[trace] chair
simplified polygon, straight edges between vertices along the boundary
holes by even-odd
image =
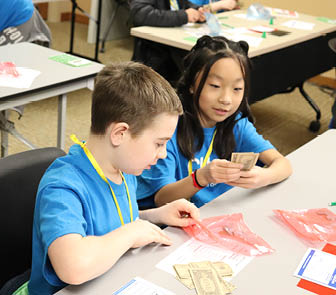
[[[0,159],[0,206],[1,212],[0,217],[1,227],[0,232],[1,242],[1,248],[0,257],[1,261],[0,274],[0,288],[4,287],[0,290],[0,294],[12,294],[3,290],[8,290],[10,281],[6,285],[5,283],[12,278],[17,276],[31,268],[32,248],[32,232],[33,216],[36,192],[41,178],[48,166],[57,158],[66,155],[64,151],[58,148],[50,147],[31,150],[5,157]],[[16,290],[20,285],[15,286],[11,286]],[[26,273],[27,280],[30,275]]]

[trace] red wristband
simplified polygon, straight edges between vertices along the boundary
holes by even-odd
[[[202,189],[206,186],[203,186],[198,183],[196,175],[197,169],[194,171],[193,171],[191,175],[192,175],[192,178],[194,187],[199,188],[197,189]]]

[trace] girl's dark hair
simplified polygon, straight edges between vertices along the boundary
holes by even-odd
[[[213,148],[219,158],[224,159],[229,159],[234,149],[236,144],[233,132],[233,128],[237,121],[237,114],[241,114],[239,119],[247,117],[253,123],[253,118],[249,108],[248,101],[250,66],[250,62],[247,55],[249,46],[245,41],[235,42],[219,36],[218,37],[202,36],[184,59],[184,71],[177,85],[177,92],[182,102],[184,112],[180,117],[177,128],[177,138],[179,147],[183,155],[189,160],[194,158],[195,153],[201,149],[204,141],[204,133],[199,118],[200,111],[199,106],[199,98],[211,67],[221,58],[233,58],[238,62],[242,70],[245,86],[242,102],[236,112],[223,121],[216,124],[217,132],[214,141]],[[202,75],[197,89],[192,95],[190,89],[195,83],[199,74]]]

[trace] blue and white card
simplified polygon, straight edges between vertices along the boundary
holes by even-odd
[[[336,290],[336,255],[319,250],[311,248],[309,248],[301,261],[294,274],[296,276],[313,282],[332,289]]]
[[[139,277],[136,277],[123,286],[117,291],[112,294],[114,295],[175,295],[175,294],[167,290]]]

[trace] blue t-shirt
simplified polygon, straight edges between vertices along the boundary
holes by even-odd
[[[137,176],[138,180],[137,199],[141,204],[141,200],[155,193],[164,186],[182,179],[188,176],[188,161],[180,152],[177,142],[176,130],[174,135],[167,144],[167,158],[159,160],[155,166],[152,166],[150,170],[144,170],[141,176]],[[273,145],[258,134],[254,126],[246,117],[238,121],[234,127],[234,134],[236,142],[236,147],[234,152],[251,152],[260,153],[270,149],[274,149]],[[217,184],[210,184],[196,193],[190,200],[198,207],[200,207],[233,187],[223,183]],[[201,168],[202,163],[211,142],[215,128],[204,128],[204,142],[200,151],[196,153],[192,163],[192,170]],[[210,156],[209,161],[219,158],[213,150]],[[154,204],[153,197],[150,201]],[[149,202],[148,197],[145,201]]]
[[[98,174],[79,145],[73,145],[70,149],[69,154],[54,161],[43,176],[38,189],[34,214],[33,235],[33,254],[31,275],[28,287],[30,295],[45,294],[52,294],[66,286],[57,276],[47,255],[48,247],[57,238],[67,234],[76,233],[82,236],[101,236],[121,227],[121,222],[109,187]],[[119,185],[109,181],[116,196],[125,223],[130,223],[130,213],[127,194],[124,183]],[[139,215],[135,194],[137,185],[135,176],[124,174],[131,198],[134,221]]]
[[[209,4],[209,0],[190,0],[191,2],[197,5],[201,6]],[[215,2],[214,0],[213,2]]]
[[[31,0],[0,0],[0,32],[4,30],[5,28],[13,26],[18,26],[28,21],[32,17],[34,10],[34,6]]]

